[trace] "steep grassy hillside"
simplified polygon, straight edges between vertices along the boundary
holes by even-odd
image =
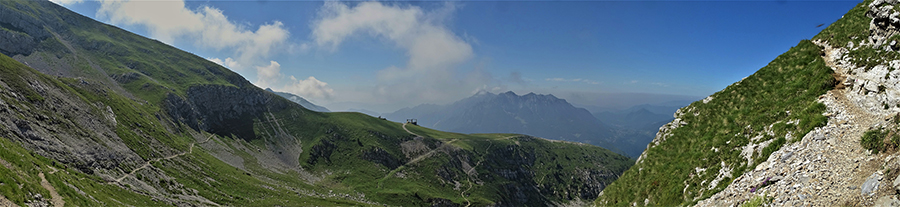
[[[716,193],[729,184],[731,180],[767,158],[774,151],[787,142],[795,141],[815,127],[824,125],[827,119],[821,115],[826,107],[817,101],[817,97],[836,85],[831,70],[825,66],[821,56],[821,49],[808,40],[804,40],[752,75],[701,101],[696,102],[680,110],[675,121],[667,125],[668,129],[660,132],[635,165],[623,174],[621,178],[606,188],[596,204],[620,206],[636,204],[666,206],[688,204]]]
[[[136,205],[333,206],[401,205],[406,206],[455,205],[542,206],[580,200],[593,200],[602,189],[632,164],[632,160],[599,147],[506,134],[453,134],[387,121],[356,113],[321,113],[308,110],[295,103],[254,86],[237,74],[202,58],[169,46],[87,18],[47,1],[0,1],[0,87],[0,165],[0,204],[8,201],[20,205],[44,203],[90,206]]]
[[[666,125],[633,167],[624,173],[621,178],[605,189],[595,204],[603,206],[649,205],[660,206],[688,205],[709,197],[725,188],[737,177],[755,168],[783,145],[798,141],[814,128],[824,126],[828,120],[823,114],[827,107],[817,101],[819,97],[835,87],[838,82],[836,75],[823,61],[824,49],[805,39],[752,75],[704,99],[679,110],[676,120]],[[866,16],[870,0],[862,3],[813,38],[837,46],[860,44],[868,38],[871,18]],[[862,68],[895,60],[896,53],[872,49],[851,52],[854,62],[863,62]]]

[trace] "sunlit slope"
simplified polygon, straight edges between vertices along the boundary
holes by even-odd
[[[771,153],[786,143],[796,141],[815,127],[824,125],[827,120],[823,114],[825,106],[815,100],[834,86],[836,82],[832,70],[824,65],[821,49],[810,41],[804,40],[749,77],[733,84],[703,100],[695,102],[676,113],[676,120],[664,126],[635,165],[623,174],[621,178],[606,188],[595,204],[617,206],[645,205],[664,206],[690,204],[720,191],[736,177],[768,158]]]

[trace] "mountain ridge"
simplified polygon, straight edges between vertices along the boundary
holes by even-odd
[[[482,89],[471,96],[446,105],[426,104],[403,108],[392,113],[382,114],[387,120],[402,121],[416,117],[420,125],[431,127],[442,130],[464,133],[482,133],[490,131],[505,133],[521,133],[556,140],[561,140],[593,144],[636,158],[643,150],[646,143],[650,142],[660,126],[664,125],[663,121],[672,119],[671,115],[653,114],[649,117],[631,117],[629,124],[618,123],[626,116],[615,113],[626,113],[619,111],[602,113],[609,116],[599,117],[586,109],[575,106],[551,94],[538,94],[531,92],[521,95],[511,91],[495,94]],[[672,107],[649,105],[639,105],[625,110],[665,110]],[[515,125],[498,125],[492,123],[515,123]],[[608,124],[600,118],[604,118],[615,125]],[[552,114],[544,117],[538,114]]]
[[[357,113],[322,113],[309,110],[294,102],[256,87],[238,74],[203,58],[74,13],[49,1],[0,1],[0,101],[0,195],[16,205],[47,205],[62,198],[67,205],[88,206],[124,205],[147,206],[178,205],[243,205],[344,206],[423,205],[530,206],[560,205],[581,200],[593,200],[599,192],[634,161],[600,147],[548,141],[524,135],[502,134],[459,134],[412,127],[417,136],[405,131],[402,124],[383,120]]]
[[[329,110],[325,107],[314,104],[305,99],[304,98],[297,95],[285,92],[276,92],[269,88],[266,88],[265,90],[285,98],[299,104],[305,108],[309,109],[313,111],[322,112],[332,112]]]
[[[421,104],[411,108],[407,107],[383,116],[391,120],[400,121],[410,118],[417,118],[419,125],[431,127],[438,129],[463,133],[483,133],[490,132],[513,133],[522,133],[550,139],[582,142],[615,149],[615,145],[611,143],[612,130],[605,124],[599,121],[585,109],[574,107],[563,99],[559,99],[551,94],[546,95],[531,93],[518,95],[511,91],[495,94],[485,91],[481,91],[471,96],[447,105]]]

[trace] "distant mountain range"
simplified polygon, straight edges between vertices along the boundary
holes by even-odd
[[[545,95],[530,93],[520,96],[511,91],[498,94],[482,91],[472,96],[447,105],[423,104],[410,108],[404,108],[392,113],[381,114],[387,119],[400,122],[413,118],[417,119],[419,125],[447,131],[463,133],[519,133],[551,139],[581,142],[595,145],[614,150],[636,158],[654,137],[660,126],[672,120],[672,114],[683,105],[669,104],[664,106],[650,105],[640,105],[623,110],[592,113],[585,109],[573,106],[564,99],[559,99],[551,94]]]
[[[395,121],[404,121],[410,118],[417,119],[419,125],[436,129],[464,133],[521,133],[550,139],[582,142],[614,149],[610,138],[615,134],[611,128],[597,119],[588,111],[582,108],[576,108],[564,100],[551,95],[541,95],[530,93],[520,96],[512,92],[496,94],[482,91],[470,97],[448,105],[423,104],[412,108],[404,108],[392,113],[382,114],[385,118]]]
[[[276,92],[269,88],[266,88],[265,90],[276,94],[289,100],[299,104],[305,108],[313,111],[322,112],[332,112],[326,108],[322,106],[316,105],[301,97],[297,95],[285,92]]]

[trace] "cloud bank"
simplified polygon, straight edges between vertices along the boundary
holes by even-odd
[[[257,79],[255,85],[262,88],[271,88],[276,91],[281,91],[299,95],[306,98],[323,99],[330,100],[333,96],[334,90],[328,87],[328,84],[319,80],[312,76],[310,76],[306,79],[298,79],[293,76],[289,76],[287,83],[282,83],[283,78],[285,75],[281,73],[281,65],[275,61],[270,61],[270,65],[256,67]]]
[[[310,76],[306,79],[298,79],[293,76],[290,76],[291,83],[283,88],[284,91],[291,93],[300,95],[304,97],[314,97],[318,98],[331,99],[333,96],[334,90],[328,87],[328,84],[324,82],[318,80],[314,77]]]
[[[241,66],[233,59],[229,57],[224,60],[222,60],[218,58],[205,58],[208,60],[215,63],[228,68],[240,68]]]
[[[255,31],[247,28],[243,25],[236,24],[231,21],[218,9],[206,6],[193,10],[186,8],[183,0],[165,1],[101,0],[96,16],[108,19],[111,23],[119,25],[140,25],[146,27],[152,37],[172,45],[178,40],[191,42],[200,47],[233,51],[236,61],[244,64],[232,64],[232,66],[251,65],[267,58],[272,51],[287,40],[289,33],[281,22],[277,21],[259,26]],[[242,68],[231,68],[238,70]]]
[[[317,18],[312,22],[311,40],[318,48],[333,52],[339,49],[342,43],[360,36],[373,37],[403,50],[408,58],[405,66],[391,66],[383,68],[376,73],[376,86],[370,89],[374,99],[382,101],[445,102],[467,96],[474,89],[490,83],[493,79],[489,72],[479,68],[461,70],[460,65],[471,60],[474,56],[472,45],[463,38],[451,31],[444,23],[456,9],[456,4],[447,3],[441,8],[430,11],[415,6],[391,5],[379,2],[359,2],[352,6],[341,2],[328,1],[320,10]]]
[[[545,79],[546,81],[561,82],[581,82],[583,83],[595,85],[600,84],[600,82],[586,79],[577,78],[571,79],[560,78],[556,77],[558,78],[549,78]]]

